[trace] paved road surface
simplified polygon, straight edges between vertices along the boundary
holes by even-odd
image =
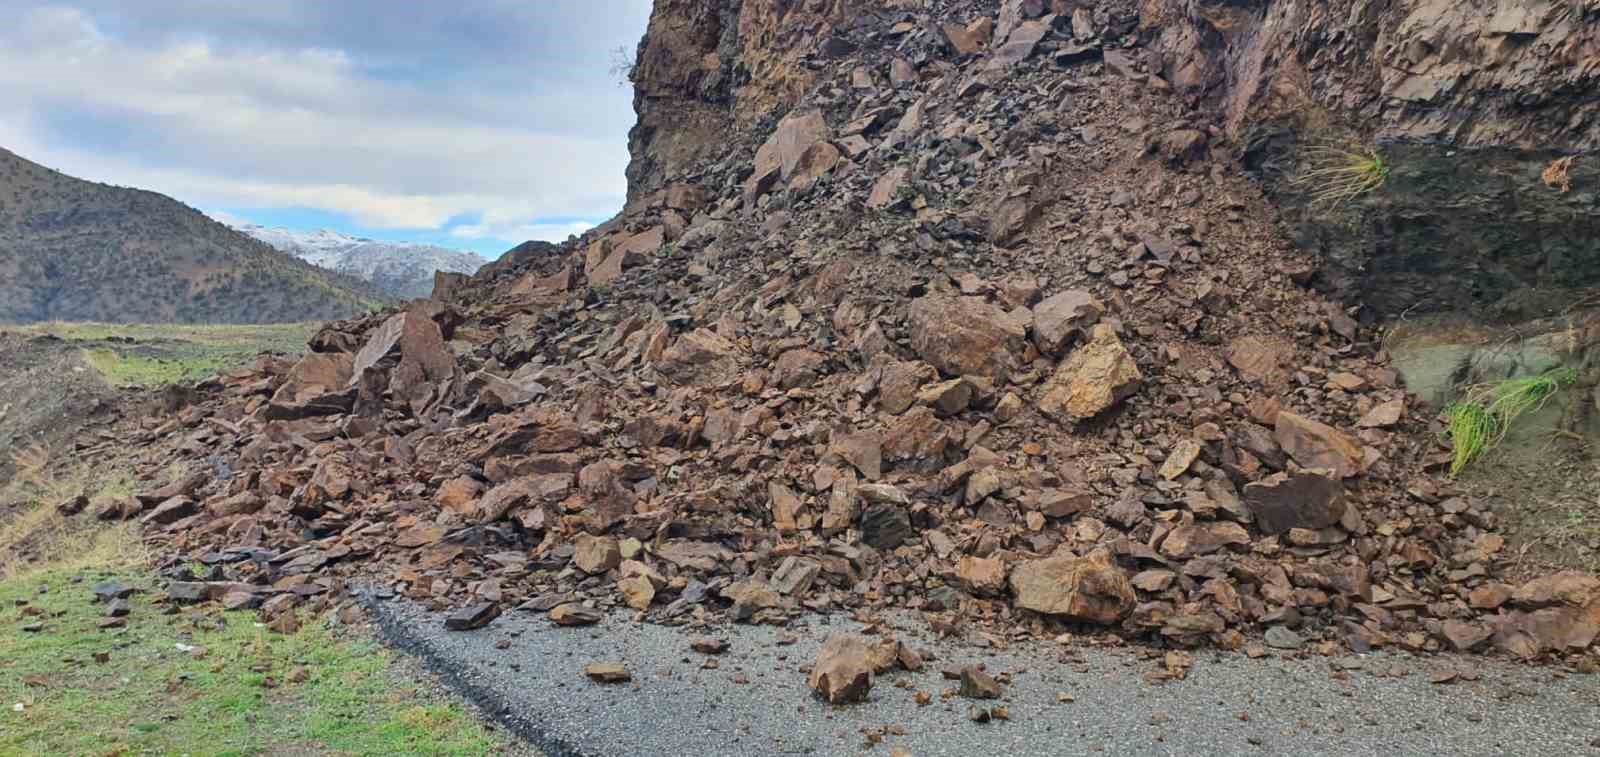
[[[623,614],[589,628],[557,628],[540,616],[509,612],[487,628],[469,632],[445,632],[441,618],[399,600],[373,600],[369,605],[390,642],[416,655],[457,689],[550,755],[887,755],[898,746],[919,757],[942,755],[1017,757],[1056,755],[1357,755],[1367,757],[1410,755],[1600,755],[1600,677],[1473,658],[1377,654],[1336,660],[1353,668],[1340,673],[1328,657],[1247,659],[1243,655],[1200,651],[1186,680],[1154,685],[1142,679],[1159,665],[1134,649],[1106,650],[1038,644],[996,652],[973,645],[937,642],[912,618],[895,631],[901,640],[938,656],[922,673],[897,672],[878,677],[866,704],[834,708],[812,698],[799,666],[809,664],[829,631],[857,629],[851,621],[813,619],[789,628],[726,626],[704,633],[633,623]],[[1012,672],[1004,701],[1012,720],[979,724],[967,718],[973,700],[939,697],[954,682],[943,680],[940,669],[978,662],[994,673]],[[604,685],[588,682],[581,669],[595,661],[624,661],[634,677],[630,684]],[[691,638],[718,635],[732,642],[716,669],[701,669],[705,657],[687,648]],[[1433,672],[1448,669],[1476,672],[1478,680],[1434,685]],[[919,708],[912,699],[918,690],[934,695],[932,704]],[[867,731],[895,730],[869,749]],[[791,646],[777,643],[785,634],[799,637]]]

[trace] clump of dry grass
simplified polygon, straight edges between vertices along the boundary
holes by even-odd
[[[1312,206],[1331,206],[1347,202],[1381,188],[1388,180],[1391,168],[1389,164],[1376,149],[1344,148],[1324,145],[1307,148],[1304,153],[1310,167],[1288,182],[1293,186],[1304,188],[1309,193]]]
[[[51,474],[42,456],[29,449],[15,455],[17,474],[4,490],[4,499],[21,505],[0,522],[0,578],[11,578],[45,571],[85,568],[125,568],[146,564],[150,555],[133,524],[103,524],[83,517],[71,518],[62,515],[54,505],[83,492],[93,498],[131,494],[131,480],[127,471],[79,467],[62,474]]]

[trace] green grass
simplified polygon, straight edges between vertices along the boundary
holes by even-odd
[[[1558,391],[1576,382],[1578,375],[1574,368],[1558,368],[1539,375],[1468,387],[1460,399],[1445,409],[1448,420],[1447,432],[1451,440],[1454,454],[1450,472],[1453,477],[1492,451],[1503,439],[1517,418],[1539,409]]]
[[[49,472],[46,457],[23,454],[18,477],[0,490],[0,502],[23,503],[0,514],[0,755],[481,755],[501,751],[503,743],[461,708],[422,692],[397,669],[389,652],[361,631],[304,616],[302,631],[287,636],[266,631],[252,612],[224,612],[212,606],[168,614],[149,601],[156,583],[146,569],[152,560],[135,525],[97,523],[86,516],[64,517],[52,505],[75,492],[111,497],[133,491],[131,472],[111,465]],[[134,596],[126,630],[100,630],[103,606],[94,601],[92,586],[109,578],[147,590]],[[204,648],[203,655],[179,650],[179,643]],[[43,622],[41,632],[22,631],[24,624]],[[297,668],[306,672],[303,681],[292,681]]]
[[[108,348],[84,350],[83,355],[86,362],[98,371],[115,387],[155,387],[178,383],[191,383],[216,374],[241,362],[228,355],[199,355],[191,357],[159,358],[133,354],[125,355]]]
[[[48,334],[73,342],[84,342],[83,358],[113,385],[121,387],[157,387],[175,383],[194,382],[248,362],[261,352],[298,353],[304,351],[306,342],[318,325],[313,323],[253,325],[117,324],[56,322],[21,328],[25,333]],[[133,343],[108,342],[132,338]]]
[[[0,582],[0,754],[152,754],[223,755],[292,754],[387,755],[482,755],[498,750],[498,740],[459,707],[435,701],[397,677],[386,649],[359,635],[312,620],[296,635],[279,635],[259,627],[253,613],[194,610],[167,616],[147,601],[148,594],[135,595],[127,631],[99,631],[101,605],[95,604],[90,587],[111,577],[149,590],[152,582],[139,574],[78,569],[35,572]],[[43,619],[45,630],[37,633],[22,632],[21,625]],[[39,617],[23,616],[19,600],[44,612]],[[305,672],[305,681],[292,682],[296,669]],[[202,648],[203,652],[182,651],[179,644]]]
[[[1308,191],[1312,205],[1329,206],[1344,203],[1381,188],[1389,178],[1391,167],[1375,149],[1360,151],[1327,146],[1310,147],[1304,152],[1311,165],[1308,169],[1290,181],[1291,185],[1303,187]]]

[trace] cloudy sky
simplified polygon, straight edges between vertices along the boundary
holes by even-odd
[[[633,121],[630,92],[612,71],[616,48],[632,50],[646,26],[649,0],[0,0],[0,147],[80,178],[161,191],[218,217],[293,228],[327,228],[382,239],[422,241],[475,250],[491,257],[527,239],[560,240],[619,211],[625,194],[626,134]]]

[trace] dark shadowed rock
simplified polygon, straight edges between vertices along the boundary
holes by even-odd
[[[1346,510],[1343,483],[1328,470],[1307,470],[1292,474],[1279,473],[1246,485],[1243,492],[1244,503],[1254,516],[1258,526],[1265,534],[1278,534],[1295,528],[1308,529],[1322,529],[1339,523]]]
[[[477,629],[486,626],[500,615],[500,606],[496,603],[481,603],[456,610],[445,618],[445,626],[447,630],[456,631],[464,631]]]

